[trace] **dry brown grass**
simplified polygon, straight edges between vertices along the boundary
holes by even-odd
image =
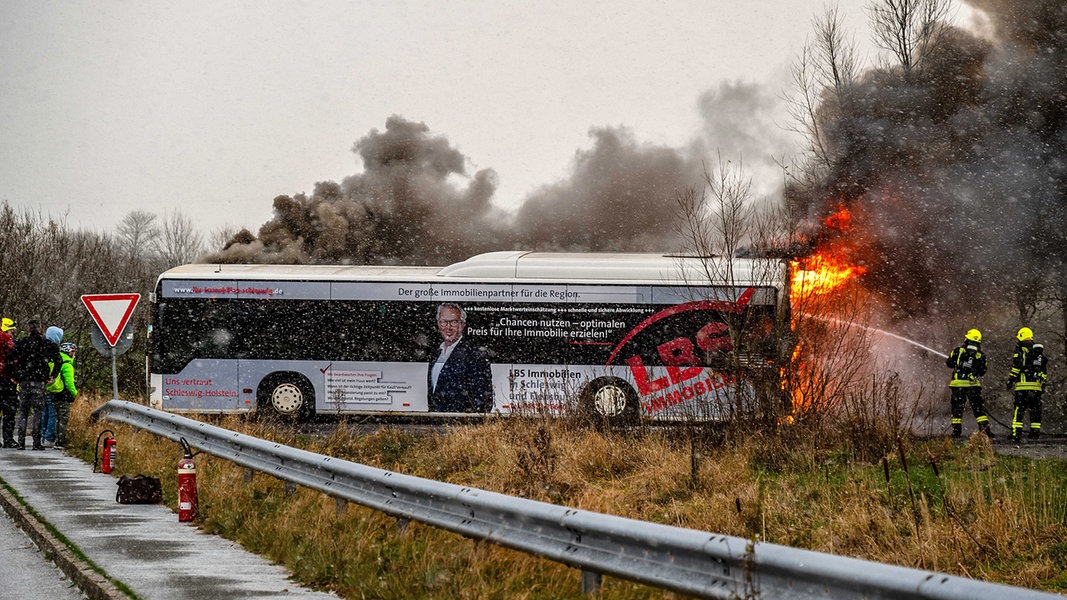
[[[343,426],[326,438],[310,438],[265,424],[232,418],[220,420],[221,426],[329,455],[401,472],[605,513],[1024,586],[1061,591],[1067,588],[1067,473],[1064,462],[997,457],[983,435],[959,447],[944,439],[918,443],[903,441],[877,461],[858,461],[849,449],[828,443],[826,436],[798,433],[730,437],[734,443],[704,447],[696,482],[690,480],[690,444],[684,437],[661,432],[619,433],[587,430],[562,419],[498,419],[479,426],[455,426],[440,434],[417,436],[386,427],[368,435],[354,435]],[[202,528],[225,535],[291,568],[301,581],[351,597],[561,598],[581,596],[579,574],[568,567],[412,523],[401,531],[395,520],[352,504],[340,515],[333,499],[303,488],[290,496],[280,481],[257,473],[249,482],[246,473],[221,458],[198,456]],[[74,408],[72,451],[92,459],[92,442],[105,426],[118,432],[121,472],[161,476],[168,501],[173,506],[179,445],[108,423],[87,424],[89,402],[79,402]],[[662,598],[662,591],[608,578],[602,596],[614,598]]]

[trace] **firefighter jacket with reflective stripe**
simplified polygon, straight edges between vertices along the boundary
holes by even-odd
[[[946,365],[953,370],[950,387],[982,387],[978,378],[985,374],[987,368],[985,355],[980,351],[980,344],[968,341],[965,345],[955,348],[949,355],[946,361]]]
[[[1018,343],[1012,358],[1012,368],[1009,375],[1009,379],[1013,384],[1014,391],[1042,391],[1047,378],[1047,358],[1043,353],[1043,348],[1041,344],[1036,344],[1031,341],[1023,341]]]

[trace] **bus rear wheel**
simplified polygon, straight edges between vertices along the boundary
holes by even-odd
[[[307,421],[313,413],[314,401],[314,394],[313,389],[309,382],[301,375],[293,373],[276,373],[264,379],[259,386],[257,394],[258,408],[274,416],[297,421]]]
[[[639,413],[637,396],[632,387],[622,379],[615,377],[603,377],[595,380],[585,387],[581,395],[580,404],[581,410],[584,416],[615,425],[628,425],[637,424]]]

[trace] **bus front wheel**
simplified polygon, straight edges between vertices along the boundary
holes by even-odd
[[[587,416],[602,420],[606,420],[610,423],[627,425],[637,423],[639,414],[637,396],[631,386],[623,380],[615,377],[605,377],[594,380],[583,391],[580,403],[583,413]]]
[[[310,417],[313,411],[314,399],[313,389],[304,377],[298,374],[279,374],[270,375],[262,381],[258,390],[258,400],[259,408],[267,410],[270,414],[293,420],[304,421]]]

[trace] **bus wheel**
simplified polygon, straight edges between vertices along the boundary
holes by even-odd
[[[270,414],[299,421],[305,421],[312,415],[314,403],[314,394],[313,389],[303,376],[296,374],[288,374],[278,373],[265,378],[260,384],[257,395],[259,408],[268,410]]]
[[[606,420],[612,424],[633,424],[637,422],[639,413],[636,393],[628,383],[621,379],[613,377],[605,377],[594,380],[583,390],[580,404],[583,414],[601,420]]]

